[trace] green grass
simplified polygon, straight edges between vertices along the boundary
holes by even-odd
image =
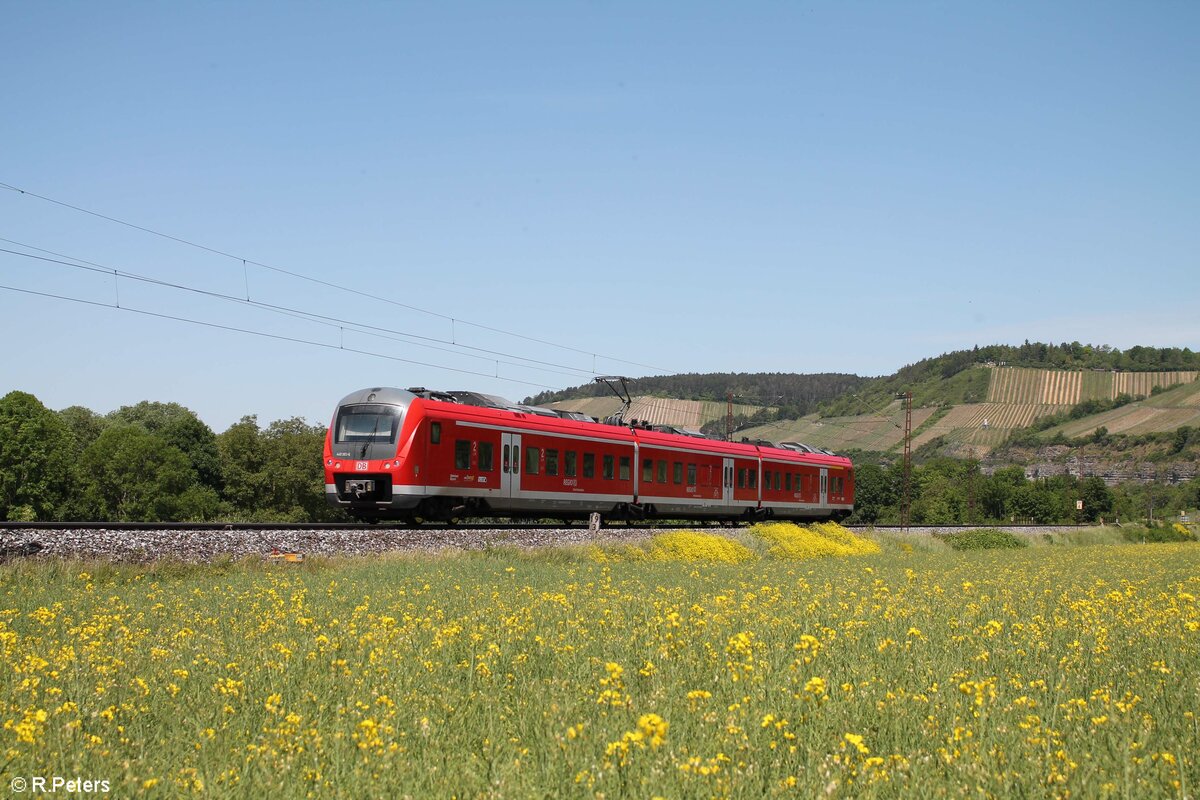
[[[1191,796],[1197,779],[1200,649],[1200,547],[1189,543],[954,552],[928,537],[881,536],[879,554],[807,561],[595,563],[588,547],[320,560],[289,565],[234,560],[212,567],[169,564],[141,567],[38,561],[0,567],[4,782],[15,776],[55,774],[109,780],[113,796],[319,797],[608,797]]]

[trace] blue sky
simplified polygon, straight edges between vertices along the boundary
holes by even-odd
[[[1039,340],[1200,348],[1200,201],[1200,52],[1193,46],[1200,13],[1197,3],[222,3],[6,3],[0,53],[0,183],[222,251],[221,256],[3,188],[0,198],[0,248],[45,256],[47,250],[127,273],[250,301],[240,303],[0,252],[0,392],[28,390],[54,409],[77,404],[102,412],[145,399],[184,403],[219,432],[244,414],[325,422],[341,395],[371,385],[471,388],[515,398],[588,381],[591,373],[754,371],[890,373],[908,362],[971,345]],[[313,342],[301,344],[113,309],[123,307]],[[325,316],[324,325],[277,313],[281,309]],[[325,282],[295,278],[240,258]],[[353,330],[367,324],[390,339]]]

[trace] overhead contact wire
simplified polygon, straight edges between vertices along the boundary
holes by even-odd
[[[468,375],[491,378],[495,376],[489,374],[409,359],[321,342],[231,326],[124,306],[116,306],[112,304],[4,285],[0,285],[0,289],[36,296],[138,314],[155,318],[183,322],[205,327],[257,336],[275,340],[349,352],[404,363],[449,371]],[[504,381],[545,389],[554,388],[545,385],[513,378],[501,377]]]
[[[517,359],[526,363],[502,362],[508,365],[576,378],[589,376],[588,372],[578,368],[469,345],[453,344],[458,348],[489,354],[485,357],[434,346],[423,342],[451,343],[440,339],[341,319],[299,309],[252,300],[119,270],[94,262],[0,237],[2,241],[57,256],[57,259],[0,248],[0,252],[83,270],[123,277],[150,284],[193,293],[212,298],[249,306],[320,324],[349,329],[362,334],[483,360],[494,361],[494,355]],[[417,341],[394,338],[398,336],[421,340]],[[395,334],[388,337],[384,333]]]
[[[215,248],[175,236],[17,187],[0,181],[0,188],[8,190],[65,208],[213,254],[252,265],[322,286],[454,322],[455,317],[379,296],[243,257]],[[583,355],[598,356],[594,352],[469,321],[457,320],[462,323],[479,329],[573,352]],[[662,372],[671,372],[663,368],[600,354],[607,360]]]

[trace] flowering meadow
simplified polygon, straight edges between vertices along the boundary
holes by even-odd
[[[665,533],[642,544],[260,564],[121,566],[40,561],[0,567],[0,754],[4,783],[42,775],[109,781],[111,796],[475,797],[1192,797],[1196,795],[1200,696],[1200,548],[1193,544],[1037,546],[1017,550],[958,552],[910,543],[866,541],[832,525],[810,530],[774,525],[726,533]]]

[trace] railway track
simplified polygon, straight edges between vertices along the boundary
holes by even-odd
[[[653,526],[609,525],[593,532],[584,524],[478,523],[455,525],[434,525],[418,528],[382,525],[344,524],[183,523],[24,523],[0,522],[0,561],[27,556],[140,563],[164,560],[205,563],[227,559],[262,558],[277,554],[297,554],[309,556],[378,555],[401,552],[467,551],[506,547],[530,548],[610,542],[640,542],[665,530],[707,528],[717,530],[722,526],[691,523],[657,524]],[[875,530],[917,535],[971,529],[963,526],[892,528],[876,526]],[[1003,526],[1020,534],[1033,535],[1074,529],[1062,526]],[[860,532],[870,528],[854,526]]]
[[[30,530],[193,531],[343,531],[428,530],[526,530],[532,528],[550,530],[574,530],[588,527],[586,522],[553,523],[542,520],[538,521],[507,522],[485,521],[448,524],[431,522],[416,526],[399,523],[264,523],[242,522],[178,522],[162,523],[140,522],[24,522],[0,521],[0,532]],[[886,531],[954,532],[987,528],[1000,528],[1011,531],[1037,533],[1077,529],[1083,525],[985,524],[963,525],[851,525],[844,527],[859,532],[875,530]],[[728,523],[708,521],[647,521],[637,527],[665,530],[678,529],[731,527]],[[602,530],[617,530],[633,526],[620,522],[606,522]],[[747,524],[738,520],[736,526]]]

